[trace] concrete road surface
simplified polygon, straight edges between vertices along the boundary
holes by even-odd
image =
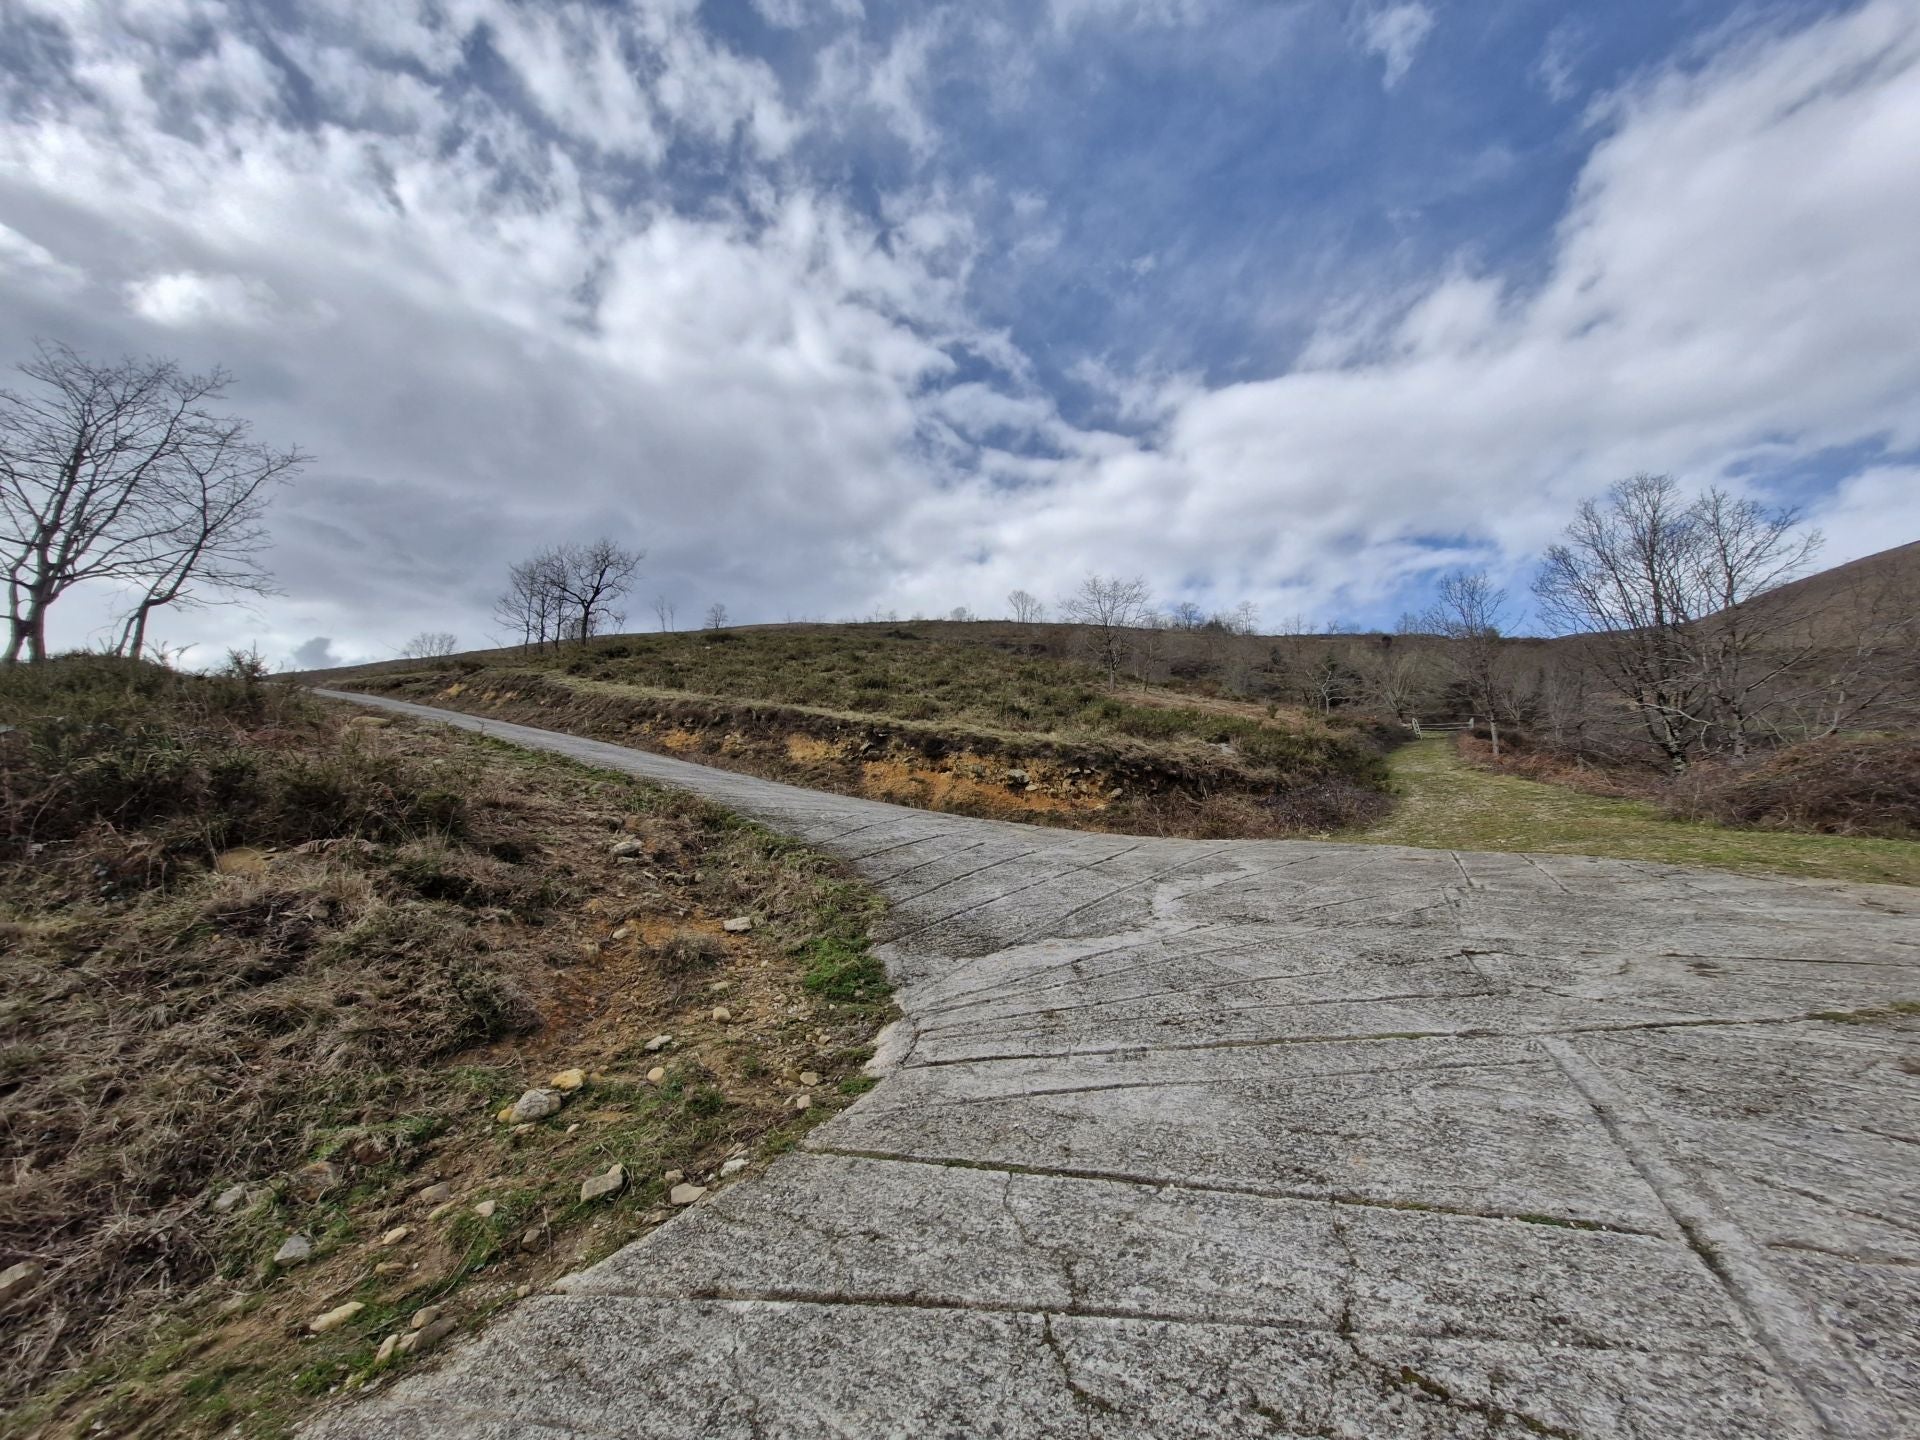
[[[905,1013],[886,1081],[767,1170],[721,1190],[641,1242],[521,1305],[431,1368],[311,1424],[314,1439],[794,1436],[1697,1437],[1920,1437],[1920,1019],[1887,1008],[1920,997],[1920,894],[1902,889],[1735,876],[1620,861],[1262,841],[1201,842],[1087,834],[952,817],[801,789],[564,735],[369,697],[338,697],[484,732],[696,792],[850,860],[892,902],[883,952]]]

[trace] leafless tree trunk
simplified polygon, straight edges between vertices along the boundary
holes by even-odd
[[[604,538],[582,545],[571,545],[560,548],[561,601],[570,613],[566,630],[582,643],[624,620],[624,614],[612,609],[613,603],[627,594],[645,552],[625,550],[609,539]]]
[[[64,593],[87,581],[136,582],[143,592],[122,629],[121,648],[145,646],[148,619],[156,609],[217,589],[264,591],[269,583],[257,560],[266,536],[259,523],[269,485],[294,475],[306,459],[296,451],[277,452],[251,441],[246,422],[209,413],[204,403],[219,396],[231,379],[222,369],[189,376],[170,361],[125,359],[109,364],[91,363],[66,346],[42,343],[21,371],[40,388],[28,393],[0,392],[0,556],[7,568],[10,631],[5,661],[45,659],[47,612]]]
[[[1069,622],[1085,628],[1098,665],[1106,674],[1110,688],[1117,685],[1118,675],[1132,655],[1134,632],[1146,624],[1150,614],[1147,585],[1143,578],[1088,576],[1076,593],[1061,602],[1061,613]]]
[[[495,620],[510,634],[518,634],[523,648],[543,647],[560,640],[563,623],[564,561],[559,551],[549,549],[515,565],[510,569],[508,587],[494,603]]]
[[[665,632],[673,630],[676,611],[675,603],[664,595],[657,595],[654,601],[654,608],[659,621],[660,631]]]
[[[1678,774],[1701,752],[1718,752],[1743,761],[1755,734],[1770,727],[1765,713],[1775,697],[1815,656],[1817,645],[1795,639],[1796,602],[1766,599],[1808,564],[1822,543],[1817,532],[1803,531],[1795,511],[1772,511],[1713,487],[1689,501],[1671,476],[1637,475],[1614,486],[1604,501],[1583,503],[1563,542],[1551,548],[1534,588],[1546,617],[1565,631],[1589,632],[1603,673],[1614,690],[1632,705],[1665,766]]]
[[[1019,623],[1038,623],[1044,619],[1046,611],[1045,604],[1035,596],[1023,589],[1015,589],[1007,596],[1012,612],[1012,618]]]
[[[726,628],[729,622],[727,608],[723,603],[716,602],[709,606],[705,616],[705,628],[712,630],[717,630]]]
[[[1493,755],[1500,755],[1499,715],[1506,709],[1506,680],[1501,630],[1506,618],[1506,592],[1492,584],[1484,572],[1460,572],[1443,578],[1425,620],[1426,628],[1447,640],[1446,657],[1468,689],[1474,706],[1488,716]]]

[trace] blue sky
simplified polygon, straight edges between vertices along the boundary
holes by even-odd
[[[18,359],[36,335],[234,369],[233,406],[318,460],[274,520],[282,594],[251,609],[176,616],[167,637],[208,647],[255,638],[271,655],[379,656],[425,627],[486,641],[488,601],[509,562],[536,545],[609,531],[650,552],[631,620],[651,627],[656,594],[688,625],[716,599],[741,620],[1000,610],[1015,585],[1052,599],[1090,571],[1144,574],[1165,602],[1257,603],[1267,621],[1389,623],[1451,566],[1486,565],[1517,591],[1577,501],[1640,469],[1805,505],[1839,560],[1920,537],[1920,11],[1910,4],[1549,3],[1545,0],[1043,0],[1025,4],[799,0],[517,3],[512,0],[10,0],[0,15],[0,362]],[[113,610],[113,595],[72,602],[60,639],[84,642]]]

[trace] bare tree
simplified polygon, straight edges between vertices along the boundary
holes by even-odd
[[[1105,577],[1089,574],[1077,592],[1061,601],[1060,612],[1069,622],[1085,628],[1098,666],[1107,674],[1109,686],[1117,685],[1118,676],[1133,654],[1135,632],[1145,626],[1152,614],[1144,578]]]
[[[563,619],[564,561],[559,550],[549,549],[510,567],[508,587],[495,602],[494,613],[497,622],[510,634],[517,634],[523,647],[543,647],[560,639]]]
[[[676,606],[672,600],[663,594],[656,596],[653,603],[661,631],[665,632],[673,630],[676,613]]]
[[[727,607],[723,603],[715,602],[707,610],[705,616],[705,628],[712,630],[718,630],[726,628],[729,622]]]
[[[1180,631],[1193,632],[1201,630],[1207,622],[1207,616],[1199,605],[1189,600],[1184,600],[1169,608],[1167,615],[1168,628]]]
[[[133,584],[141,594],[122,627],[119,648],[141,650],[153,611],[222,590],[265,592],[271,585],[258,561],[266,536],[260,521],[272,484],[291,478],[307,460],[296,450],[277,451],[252,441],[246,421],[214,415],[206,407],[231,381],[223,369],[190,376],[172,362],[154,359],[91,363],[66,346],[43,343],[20,370],[39,388],[26,394],[0,390],[0,555],[7,569],[10,632],[5,660],[45,658],[47,613],[62,595],[85,582]]]
[[[1488,718],[1493,754],[1500,755],[1499,720],[1508,703],[1501,628],[1506,622],[1506,591],[1494,586],[1484,572],[1462,572],[1443,577],[1437,589],[1435,602],[1426,613],[1425,628],[1448,641],[1444,655],[1467,690],[1475,708]]]
[[[1630,704],[1666,768],[1679,773],[1703,750],[1744,759],[1755,732],[1768,728],[1762,712],[1821,649],[1816,639],[1794,642],[1795,606],[1760,602],[1806,566],[1822,543],[1817,532],[1804,531],[1796,511],[1772,511],[1713,487],[1689,501],[1671,476],[1641,474],[1616,484],[1602,501],[1584,502],[1561,543],[1551,547],[1533,588],[1549,621],[1565,631],[1587,633],[1590,650],[1611,688]]]
[[[961,605],[953,608],[947,617],[948,621],[967,623],[972,622],[977,618],[967,606]]]
[[[494,604],[496,622],[527,646],[543,646],[569,640],[587,640],[624,622],[625,615],[613,605],[628,592],[645,552],[625,550],[612,540],[603,538],[588,543],[554,546],[512,567],[507,588]]]
[[[645,551],[627,551],[610,539],[603,538],[584,544],[562,546],[559,551],[560,598],[565,615],[564,633],[583,642],[623,622],[626,616],[612,606],[628,593]]]
[[[411,638],[399,651],[400,658],[441,658],[455,654],[458,644],[457,636],[450,632],[420,632]]]
[[[1389,716],[1408,720],[1417,719],[1423,704],[1433,698],[1436,664],[1429,643],[1402,634],[1380,634],[1352,655],[1352,666],[1358,677],[1360,693],[1370,705]]]
[[[1012,612],[1012,618],[1018,623],[1037,623],[1045,619],[1046,606],[1040,599],[1024,589],[1017,588],[1009,593],[1007,599]]]

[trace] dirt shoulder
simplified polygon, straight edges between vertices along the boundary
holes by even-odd
[[[107,676],[84,696],[6,697],[7,856],[0,868],[0,1100],[0,1271],[20,1276],[0,1313],[6,1435],[281,1435],[329,1395],[384,1383],[453,1334],[665,1222],[682,1201],[755,1168],[871,1085],[861,1068],[892,1009],[866,937],[880,902],[836,863],[688,797],[454,732],[234,687],[212,699],[183,681]],[[137,769],[167,753],[173,797],[128,802]]]

